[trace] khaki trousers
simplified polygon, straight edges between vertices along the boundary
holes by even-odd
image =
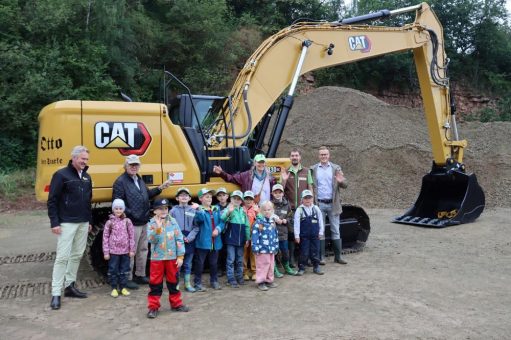
[[[56,253],[56,257],[53,269],[52,280],[52,296],[61,296],[62,288],[64,286],[66,287],[76,280],[78,268],[86,246],[88,232],[89,222],[83,222],[79,223],[62,223],[61,228],[62,232],[58,237]]]
[[[134,264],[136,269],[135,271],[135,275],[141,277],[146,276],[146,270],[148,250],[147,228],[146,224],[142,226],[134,226],[135,234],[135,257],[130,257],[130,272],[128,277],[129,281],[133,279],[133,270]]]

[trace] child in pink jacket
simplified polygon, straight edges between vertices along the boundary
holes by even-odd
[[[126,288],[127,280],[130,269],[130,257],[133,257],[135,253],[135,246],[134,227],[130,219],[126,217],[124,212],[125,208],[125,202],[121,199],[115,199],[112,204],[112,209],[113,213],[105,225],[103,233],[103,245],[104,259],[109,261],[108,266],[108,276],[109,282],[112,288],[111,296],[115,298],[119,296],[119,293],[126,297],[131,294]]]

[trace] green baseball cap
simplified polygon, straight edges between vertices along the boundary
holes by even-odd
[[[280,191],[284,192],[284,189],[282,185],[280,184],[275,184],[272,189],[272,192],[278,190],[282,190]]]
[[[189,195],[191,195],[189,189],[185,187],[182,187],[178,189],[176,195],[177,196],[181,195],[180,194],[180,193],[185,192]]]
[[[230,196],[231,197],[237,196],[241,199],[245,198],[244,197],[243,193],[239,190],[236,190],[232,192]]]
[[[213,190],[211,189],[204,188],[200,189],[198,193],[198,197],[201,198],[204,194],[209,193],[213,193]]]
[[[215,193],[215,195],[219,195],[217,194],[222,193],[228,194],[228,193],[226,189],[227,188],[221,187],[217,189]]]
[[[309,197],[313,197],[313,193],[309,190],[304,190],[301,195],[301,198]]]
[[[259,154],[254,157],[254,162],[265,162],[266,160],[266,158],[264,154]]]

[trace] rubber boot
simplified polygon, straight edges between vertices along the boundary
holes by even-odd
[[[277,265],[277,261],[275,261],[274,268],[274,276],[277,278],[282,278],[284,276],[278,269]]]
[[[334,262],[336,263],[343,264],[347,264],[347,262],[342,259],[341,260],[342,241],[341,239],[336,239],[338,240],[332,240],[334,252]]]
[[[295,246],[294,239],[293,241],[289,241],[288,245],[289,249],[289,267],[291,268],[295,268],[294,254],[295,252]]]
[[[289,266],[289,262],[285,262],[283,265],[283,266],[285,270],[286,274],[291,275],[293,276],[297,274],[297,271],[293,269]]]
[[[323,239],[324,240],[320,240],[320,260],[319,264],[321,265],[325,265],[326,264],[325,259],[325,240]]]
[[[192,292],[192,293],[196,291],[196,290],[192,285],[190,279],[191,274],[185,274],[184,276],[185,286],[185,290],[188,292]]]

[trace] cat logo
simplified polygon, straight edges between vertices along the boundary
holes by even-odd
[[[95,125],[95,146],[101,149],[118,149],[121,154],[125,156],[130,154],[143,155],[146,151],[151,142],[152,139],[147,129],[143,123],[137,122],[97,122]]]
[[[363,53],[369,52],[371,49],[371,42],[368,37],[369,36],[363,35],[359,36],[350,36],[348,39],[348,43],[350,50],[355,51],[360,51]]]

